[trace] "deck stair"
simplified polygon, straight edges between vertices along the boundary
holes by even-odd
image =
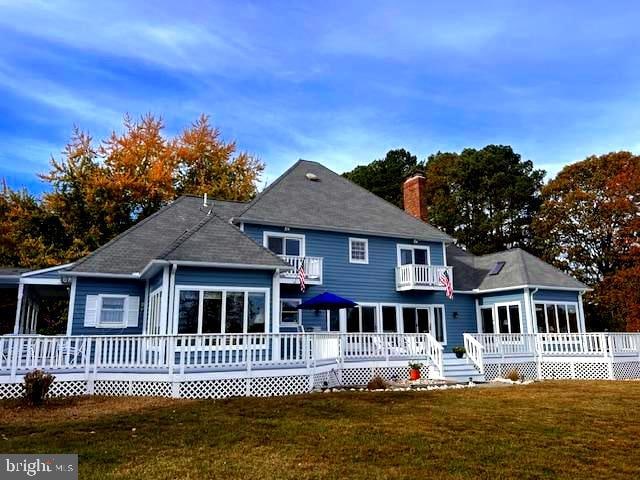
[[[463,383],[467,383],[470,378],[475,382],[484,382],[485,380],[484,375],[479,373],[475,366],[465,358],[459,359],[452,353],[443,353],[443,362],[444,376],[446,380],[454,381]]]

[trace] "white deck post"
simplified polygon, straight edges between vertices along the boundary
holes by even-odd
[[[19,334],[20,332],[21,315],[22,311],[22,306],[24,291],[24,284],[20,283],[18,288],[18,292],[16,310],[14,330],[14,334]]]
[[[165,334],[170,333],[167,331],[168,319],[168,310],[169,288],[169,266],[165,266],[163,270],[162,285],[161,301],[160,322],[160,333]]]
[[[280,323],[280,273],[279,269],[276,269],[273,275],[272,282],[272,321],[271,331],[275,334],[279,334]],[[281,343],[279,335],[274,335],[272,338],[272,357],[274,361],[280,361],[280,345]]]

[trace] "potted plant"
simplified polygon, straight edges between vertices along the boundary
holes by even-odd
[[[462,346],[457,346],[452,349],[453,353],[455,353],[456,357],[460,359],[463,358],[464,354],[466,353],[466,349]]]
[[[423,367],[423,363],[413,362],[409,362],[410,374],[410,380],[419,380],[421,377],[420,369]]]

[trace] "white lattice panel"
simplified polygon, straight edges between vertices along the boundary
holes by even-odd
[[[636,379],[640,378],[640,361],[635,361],[633,362],[627,362],[615,363],[613,364],[614,376],[617,379]]]
[[[120,381],[102,380],[95,382],[94,391],[95,395],[114,396],[129,396],[129,381]]]
[[[241,396],[245,396],[247,391],[246,384],[247,380],[243,378],[234,378],[230,379],[191,381],[183,382],[180,386],[180,397],[192,399],[213,398],[224,398]]]
[[[271,396],[292,395],[305,393],[310,391],[309,377],[301,375],[299,376],[271,377],[260,377],[251,379],[250,392],[250,396]]]
[[[342,380],[343,386],[362,386],[366,385],[373,376],[372,369],[370,368],[346,368],[342,370]]]
[[[574,366],[574,378],[579,379],[609,379],[609,371],[607,363],[599,362],[576,362]]]
[[[66,381],[62,382],[54,381],[50,388],[48,396],[51,397],[64,397],[86,395],[87,393],[87,385],[86,381]]]
[[[21,397],[23,394],[23,385],[20,383],[10,383],[6,384],[0,384],[0,399],[9,399]]]
[[[533,362],[528,362],[522,363],[485,364],[485,379],[488,381],[492,380],[496,378],[503,377],[513,370],[517,371],[521,379],[526,380],[537,379],[537,373],[536,364]]]
[[[156,397],[171,397],[171,382],[152,381],[134,381],[131,385],[131,395],[135,396]]]
[[[541,365],[541,375],[543,379],[572,379],[572,367],[570,363],[566,362],[543,362]]]

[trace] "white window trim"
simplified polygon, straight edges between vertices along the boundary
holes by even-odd
[[[570,306],[574,306],[576,310],[576,316],[578,331],[576,332],[567,332],[570,333],[582,333],[582,325],[580,319],[580,311],[578,302],[564,301],[540,300],[533,300],[534,323],[535,333],[549,333],[549,322],[548,315],[546,307],[548,305],[555,305],[556,318],[558,321],[558,304],[566,307]],[[545,323],[547,332],[539,332],[538,329],[537,318],[535,314],[535,308],[537,304],[545,305],[544,311],[545,319]],[[566,316],[565,320],[568,322],[568,313],[568,309],[566,309]],[[569,328],[568,323],[567,324],[567,328]]]
[[[375,303],[359,302],[357,306],[352,308],[359,310],[359,332],[347,332],[350,333],[362,333],[362,311],[361,307],[375,307],[375,316],[376,314],[375,324],[376,332],[368,332],[371,333],[381,333],[380,326],[380,311],[379,304]],[[345,334],[347,331],[347,326],[345,322]]]
[[[496,313],[494,305],[479,305],[477,309],[478,321],[478,331],[481,331],[481,333],[487,333],[494,334],[496,333],[495,329],[496,325]],[[492,318],[493,332],[485,332],[483,327],[482,314],[482,309],[487,310],[491,310],[492,314]]]
[[[339,318],[338,316],[339,322],[339,328],[337,331],[333,330],[330,329],[330,315],[331,311],[329,310],[326,311],[326,332],[331,333],[345,333],[346,329],[344,332],[343,329],[343,317],[346,316],[346,309],[339,309],[338,312]]]
[[[397,265],[398,267],[402,266],[401,261],[401,250],[406,249],[412,249],[412,264],[415,264],[415,250],[427,250],[427,265],[431,265],[430,247],[426,245],[402,244],[397,244]]]
[[[369,264],[369,255],[368,240],[367,238],[363,238],[349,237],[349,263],[356,264]],[[365,260],[359,259],[354,259],[352,256],[352,244],[355,242],[363,242],[365,247]]]
[[[494,333],[501,334],[512,334],[516,335],[525,333],[523,329],[523,307],[522,302],[518,300],[519,301],[501,302],[492,304],[494,309],[493,315],[494,325]],[[509,306],[514,306],[512,305],[517,305],[519,309],[519,321],[520,333],[511,333],[511,323]],[[500,332],[499,324],[498,311],[498,307],[505,306],[507,309],[507,315],[509,330],[509,332],[504,333]]]
[[[216,286],[176,285],[174,299],[176,303],[173,309],[173,334],[178,334],[179,316],[179,300],[181,291],[199,291],[198,304],[198,326],[197,333],[187,335],[202,334],[203,310],[203,292],[211,291],[222,293],[221,324],[221,334],[225,334],[226,324],[226,297],[227,293],[244,293],[243,332],[237,335],[242,335],[247,334],[248,324],[248,293],[265,293],[265,333],[269,333],[271,328],[270,315],[271,310],[270,293],[270,288],[246,287]],[[208,335],[217,335],[215,334],[205,334]]]
[[[448,341],[447,333],[446,308],[444,304],[398,304],[399,312],[398,322],[399,324],[399,333],[404,333],[404,320],[402,316],[403,312],[402,311],[403,308],[408,308],[425,309],[429,310],[430,329],[430,333],[435,339],[434,331],[432,328],[435,324],[435,319],[434,308],[442,308],[443,318],[442,317],[443,326],[443,342],[440,342],[441,345],[446,346]]]
[[[378,316],[379,320],[379,326],[378,331],[384,334],[383,326],[383,322],[382,311],[383,307],[394,307],[396,312],[396,329],[394,333],[399,333],[401,328],[401,323],[400,319],[401,311],[398,304],[392,303],[379,303],[379,312]]]
[[[297,327],[302,324],[302,310],[298,309],[297,312],[298,316],[298,320],[296,323],[288,322],[282,322],[282,311],[283,313],[282,303],[285,302],[293,303],[299,305],[303,302],[300,298],[295,299],[293,298],[280,298],[280,317],[279,321],[281,326],[288,327]]]
[[[304,234],[295,234],[286,232],[268,231],[263,231],[263,246],[268,249],[268,238],[271,237],[283,238],[283,248],[285,248],[285,239],[288,238],[300,240],[300,257],[306,257],[306,239]]]
[[[126,328],[128,323],[129,295],[123,294],[99,294],[98,297],[96,315],[97,315],[95,328]],[[104,298],[119,299],[124,299],[123,308],[123,318],[121,322],[115,323],[101,322],[103,302]]]

